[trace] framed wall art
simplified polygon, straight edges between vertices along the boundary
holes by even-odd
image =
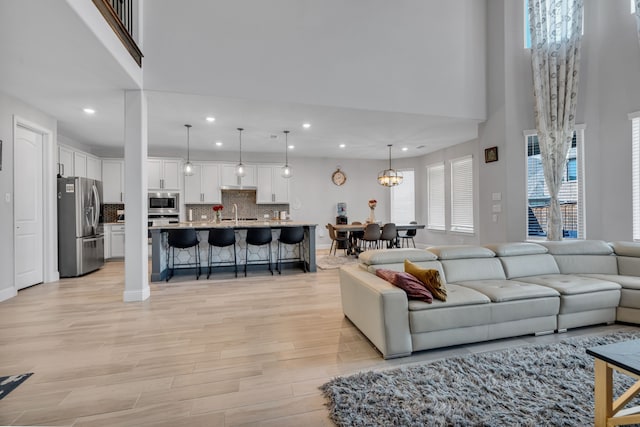
[[[498,161],[498,148],[499,147],[496,146],[485,149],[485,163],[493,162]]]

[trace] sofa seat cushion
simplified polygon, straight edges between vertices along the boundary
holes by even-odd
[[[447,284],[447,302],[434,299],[432,305],[416,300],[410,300],[408,304],[410,330],[412,334],[468,327],[491,324],[491,306],[489,297],[469,288],[452,284]]]
[[[443,308],[481,304],[487,304],[491,302],[489,297],[475,290],[455,284],[447,284],[447,300],[443,301],[434,299],[432,304],[428,304],[420,301],[413,300],[409,301],[408,307],[409,311],[436,310]]]
[[[622,287],[617,283],[600,279],[575,275],[555,274],[550,274],[546,275],[533,276],[517,278],[520,281],[537,284],[550,287],[556,290],[562,295],[573,295],[613,290],[618,290]]]
[[[620,284],[623,288],[628,289],[640,290],[640,277],[636,276],[617,275],[609,274],[580,274],[580,276],[591,277],[603,280],[614,282]]]
[[[458,282],[455,284],[473,289],[489,297],[492,302],[501,302],[550,297],[560,297],[559,292],[552,288],[530,283],[523,282],[512,280],[479,280],[473,281]]]
[[[628,289],[622,289],[621,294],[619,306],[624,307],[635,308],[640,309],[640,290]],[[640,317],[637,319],[640,320]]]

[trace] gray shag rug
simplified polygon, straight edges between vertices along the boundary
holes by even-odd
[[[586,348],[622,341],[640,339],[640,331],[597,336],[572,338],[553,344],[529,346],[494,352],[463,356],[380,372],[365,372],[346,377],[338,377],[320,387],[327,399],[331,418],[339,426],[582,426],[593,425],[594,358],[585,353]],[[632,378],[614,373],[615,396],[619,395],[635,382]],[[628,406],[640,405],[640,399],[636,398]]]

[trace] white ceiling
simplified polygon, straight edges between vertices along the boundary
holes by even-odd
[[[193,152],[238,151],[238,127],[243,127],[243,152],[282,153],[284,149],[283,129],[290,130],[289,143],[295,145],[292,156],[385,159],[388,154],[386,144],[394,144],[394,157],[413,157],[476,138],[478,125],[484,118],[484,24],[472,25],[459,10],[462,2],[476,19],[484,14],[484,2],[457,0],[450,2],[402,0],[399,4],[365,0],[316,2],[309,0],[240,1],[230,2],[195,0],[153,0],[144,3],[144,84],[148,99],[149,151],[186,155],[186,122],[192,125],[190,142]],[[0,90],[14,96],[57,118],[59,133],[104,155],[123,152],[123,90],[135,88],[135,84],[82,21],[67,4],[45,0],[3,0],[0,4]],[[98,110],[91,118],[81,112],[86,105]],[[445,23],[445,18],[461,24],[456,27]],[[217,118],[212,124],[205,121],[207,115]],[[311,123],[310,129],[302,129],[303,122]]]

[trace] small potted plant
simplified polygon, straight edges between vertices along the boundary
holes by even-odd
[[[214,205],[212,208],[215,214],[215,220],[218,224],[219,223],[221,222],[221,218],[223,207],[223,205],[217,204],[218,205]]]

